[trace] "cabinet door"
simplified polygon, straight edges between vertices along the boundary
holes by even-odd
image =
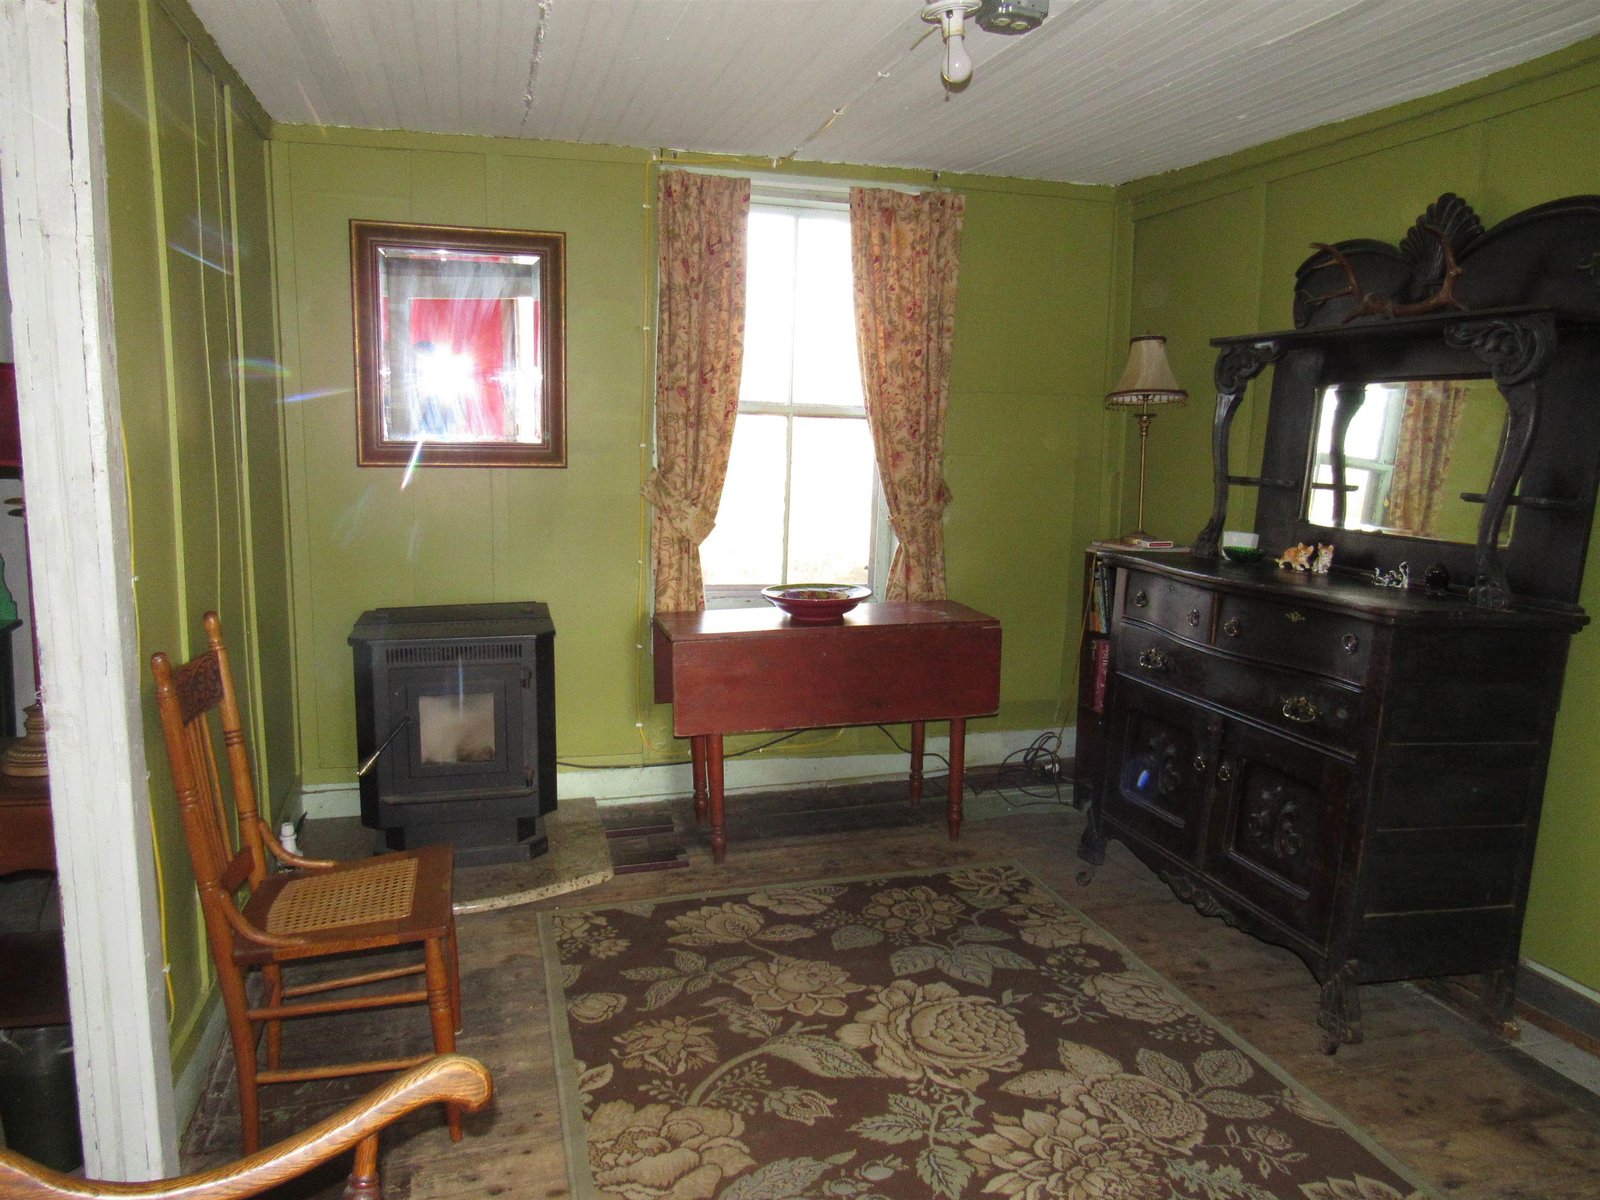
[[[1118,680],[1108,738],[1107,767],[1102,790],[1102,812],[1119,830],[1194,864],[1202,842],[1212,764],[1209,750],[1222,720],[1193,705],[1124,677]]]
[[[1268,915],[1321,946],[1325,943],[1330,925],[1334,889],[1341,863],[1344,820],[1349,800],[1351,771],[1341,760],[1241,723],[1228,721],[1223,727],[1217,765],[1216,818],[1207,852],[1206,873]]]

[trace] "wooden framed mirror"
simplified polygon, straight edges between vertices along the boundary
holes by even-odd
[[[564,234],[387,223],[351,220],[359,465],[364,466],[566,466]]]

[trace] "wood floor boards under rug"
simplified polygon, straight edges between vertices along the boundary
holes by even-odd
[[[1374,1136],[1381,1144],[1447,1195],[1483,1200],[1590,1200],[1600,1194],[1600,1100],[1507,1045],[1415,987],[1396,983],[1362,988],[1366,1040],[1331,1057],[1321,1054],[1315,1027],[1319,987],[1298,958],[1194,912],[1116,844],[1087,885],[1075,881],[1082,865],[1074,854],[1083,819],[1069,808],[1027,809],[991,819],[969,819],[958,842],[949,841],[942,827],[942,797],[933,787],[912,822],[886,828],[824,829],[818,815],[776,823],[798,828],[758,835],[764,802],[730,797],[728,861],[717,868],[691,816],[680,845],[685,867],[623,874],[597,887],[533,906],[465,916],[459,925],[466,1010],[460,1049],[490,1065],[497,1095],[492,1111],[468,1118],[466,1139],[452,1146],[437,1113],[417,1113],[385,1137],[382,1160],[388,1200],[445,1200],[498,1194],[554,1200],[568,1196],[535,915],[542,908],[595,906],[653,897],[942,865],[1010,860],[1027,868],[1205,1008]],[[185,1140],[186,1165],[215,1164],[238,1150],[230,1080],[219,1074]],[[300,1128],[365,1085],[356,1082],[263,1090],[268,1138]],[[364,1031],[326,1034],[346,1045],[367,1034],[398,1044],[409,1038],[428,1044],[426,1031],[377,1013]]]

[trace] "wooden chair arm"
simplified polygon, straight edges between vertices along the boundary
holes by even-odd
[[[119,1196],[147,1200],[242,1200],[296,1177],[359,1143],[350,1192],[379,1200],[375,1169],[377,1133],[391,1122],[423,1106],[440,1102],[458,1103],[467,1111],[480,1111],[492,1097],[492,1080],[486,1068],[476,1060],[458,1055],[440,1055],[408,1071],[354,1103],[299,1134],[231,1164],[201,1173],[145,1183],[123,1183],[83,1179],[51,1170],[11,1152],[0,1150],[0,1200],[105,1200]]]
[[[267,823],[257,817],[257,823],[262,839],[271,855],[279,862],[294,869],[311,870],[326,870],[340,865],[336,860],[321,860],[306,858],[287,850]]]

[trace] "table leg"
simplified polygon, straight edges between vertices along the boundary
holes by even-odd
[[[963,816],[963,793],[965,718],[951,718],[949,725],[949,763],[947,820],[951,840],[958,838]]]
[[[709,790],[710,839],[714,862],[720,864],[724,861],[726,842],[724,816],[724,768],[723,737],[720,733],[705,736],[706,750],[706,772]]]
[[[913,721],[911,726],[910,771],[910,801],[912,805],[917,805],[922,797],[924,780],[923,775],[923,768],[925,744],[925,721]]]
[[[704,824],[707,816],[706,738],[702,735],[690,738],[692,766],[694,809],[697,826]]]

